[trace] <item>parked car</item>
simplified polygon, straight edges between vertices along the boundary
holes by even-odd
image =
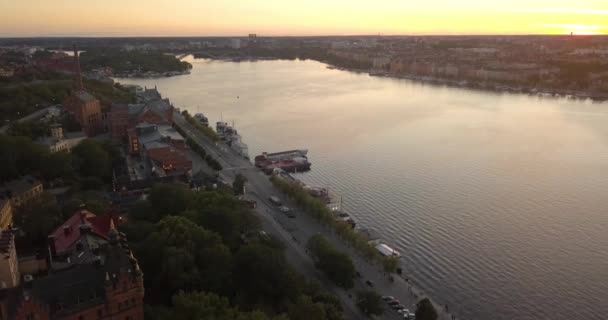
[[[389,300],[388,305],[392,306],[395,305],[399,305],[400,303],[400,301],[396,299],[394,299],[390,301]]]
[[[400,309],[396,311],[400,314],[407,315],[409,316],[410,311],[408,310],[410,309]]]
[[[382,296],[382,300],[386,302],[389,302],[394,300],[396,299],[392,296]]]
[[[285,206],[282,206],[278,209],[283,213],[288,213],[292,210],[290,208]]]
[[[366,283],[369,287],[373,287],[374,285],[372,281],[368,280],[367,279]]]
[[[281,201],[278,197],[273,195],[269,197],[269,201],[274,205],[277,206],[281,206],[282,202]]]
[[[391,309],[392,308],[396,310],[406,309],[406,307],[404,305],[400,304],[396,305],[391,305]]]

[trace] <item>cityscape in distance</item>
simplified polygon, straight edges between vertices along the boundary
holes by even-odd
[[[349,319],[490,320],[604,319],[608,313],[608,225],[606,191],[608,187],[608,7],[600,1],[586,0],[573,7],[563,1],[517,1],[501,5],[473,0],[419,2],[382,0],[296,3],[272,1],[134,1],[126,3],[69,0],[54,5],[28,0],[0,5],[0,254],[0,319],[91,319],[344,320]]]

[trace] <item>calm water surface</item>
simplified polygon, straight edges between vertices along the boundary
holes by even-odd
[[[441,303],[446,303],[463,319],[608,319],[608,104],[531,97],[523,95],[497,94],[436,86],[326,69],[324,64],[308,61],[272,61],[236,63],[194,59],[192,75],[152,80],[128,79],[120,82],[155,86],[178,107],[206,114],[214,124],[222,116],[225,121],[234,121],[253,155],[261,152],[297,148],[308,148],[313,171],[299,176],[304,182],[326,187],[344,196],[344,207],[360,224],[381,230],[387,242],[401,250],[407,271],[419,286]]]

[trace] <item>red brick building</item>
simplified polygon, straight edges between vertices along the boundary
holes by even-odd
[[[109,114],[109,126],[110,136],[112,140],[117,141],[121,141],[127,137],[127,131],[129,128],[129,116],[128,105],[122,104],[112,104]]]
[[[64,101],[64,106],[65,110],[73,115],[78,123],[81,125],[82,129],[88,137],[97,135],[103,131],[102,122],[102,113],[100,101],[89,93],[83,90],[76,91]]]
[[[0,290],[0,319],[25,320],[65,319],[70,320],[105,319],[139,320],[144,318],[143,303],[144,291],[143,276],[137,261],[130,249],[123,244],[127,241],[114,227],[115,218],[111,216],[97,216],[85,210],[76,213],[50,236],[51,258],[51,269],[46,276],[23,275],[20,286]]]

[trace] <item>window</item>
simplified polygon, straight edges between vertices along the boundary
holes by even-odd
[[[119,302],[118,305],[119,310],[122,309],[123,305],[122,307],[122,302]]]
[[[78,318],[78,320],[84,320],[84,316],[80,315]]]
[[[103,310],[101,309],[97,309],[97,318],[100,319],[102,318],[103,314]]]

